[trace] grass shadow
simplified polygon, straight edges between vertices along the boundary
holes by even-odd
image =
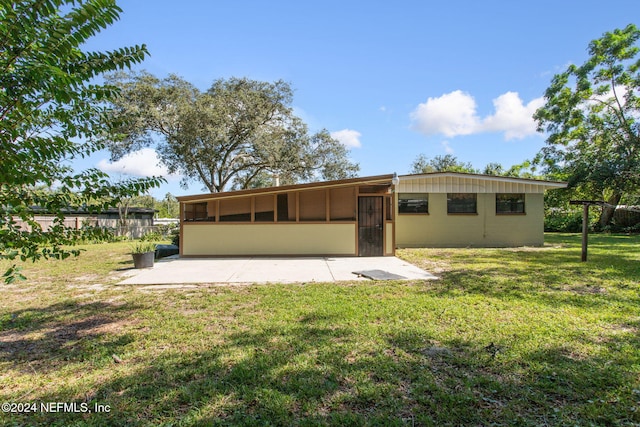
[[[67,301],[40,308],[31,308],[5,313],[0,319],[0,361],[19,367],[26,364],[41,373],[59,368],[61,364],[80,363],[86,360],[99,358],[115,353],[133,340],[132,336],[119,334],[122,322],[129,322],[129,316],[138,308],[133,304],[117,304],[104,302],[82,303],[75,301]]]
[[[207,345],[205,350],[184,352],[167,351],[155,358],[152,364],[103,384],[94,393],[95,400],[111,403],[112,413],[101,414],[99,422],[110,425],[158,425],[180,419],[182,425],[290,425],[313,419],[323,424],[327,417],[315,415],[328,399],[342,387],[343,374],[340,370],[347,355],[336,342],[352,338],[348,330],[331,326],[332,320],[325,314],[311,314],[300,319],[293,325],[274,326],[262,329],[231,333],[225,336],[224,342]],[[77,419],[76,414],[58,414],[56,421],[70,423]],[[131,411],[130,401],[136,401],[136,408],[143,408],[143,413]],[[52,418],[39,413],[38,422],[45,423]],[[53,395],[43,397],[44,400],[59,398]],[[345,413],[345,420],[352,416]]]
[[[406,388],[411,391],[407,398],[419,409],[415,418],[416,425],[573,425],[578,420],[585,425],[636,425],[640,420],[640,414],[636,409],[638,395],[637,384],[637,368],[640,357],[633,349],[640,344],[637,328],[632,334],[624,335],[608,343],[606,347],[618,350],[589,357],[577,354],[568,346],[557,344],[515,353],[505,342],[486,342],[456,338],[439,342],[405,331],[389,335],[387,339],[398,354],[405,354],[409,364],[404,371]]]

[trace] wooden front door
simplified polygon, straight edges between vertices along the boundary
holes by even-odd
[[[358,256],[383,256],[384,241],[383,234],[384,227],[383,214],[383,197],[379,196],[360,196],[358,206]]]

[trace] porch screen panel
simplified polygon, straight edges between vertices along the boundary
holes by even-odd
[[[354,186],[349,188],[336,188],[330,190],[330,221],[355,221],[356,217],[356,203],[355,190]]]
[[[299,207],[300,221],[326,221],[326,195],[325,190],[314,190],[312,191],[301,191],[299,194]]]
[[[247,222],[251,221],[251,197],[242,197],[244,198],[228,199],[224,199],[220,200],[219,211],[220,222]]]
[[[264,196],[255,196],[255,222],[274,222],[274,195],[266,195]]]

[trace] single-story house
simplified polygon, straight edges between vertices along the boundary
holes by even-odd
[[[396,188],[397,220],[396,242],[398,247],[499,247],[542,246],[544,242],[544,192],[550,189],[565,188],[567,183],[508,177],[448,172],[401,176]]]
[[[404,176],[386,175],[178,197],[180,204],[180,256],[187,257],[274,255],[283,256],[393,256],[397,247],[518,246],[543,244],[543,198],[545,190],[566,187],[566,183],[506,177],[445,172]]]
[[[115,230],[118,235],[128,235],[134,238],[139,238],[147,232],[154,230],[154,216],[157,211],[151,208],[135,207],[130,207],[127,211],[127,227],[121,227],[120,214],[118,208],[111,208],[98,212],[91,212],[87,209],[82,208],[76,209],[61,209],[64,216],[63,226],[78,229],[84,226],[94,226],[111,229]],[[32,206],[31,209],[34,214],[34,220],[41,225],[42,230],[48,230],[54,223],[55,215],[38,206]],[[26,230],[30,230],[30,225],[16,218],[17,225]]]

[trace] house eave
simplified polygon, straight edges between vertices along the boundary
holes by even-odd
[[[434,173],[415,174],[399,175],[400,180],[425,179],[450,178],[463,178],[474,179],[480,181],[485,181],[511,183],[529,184],[542,186],[546,189],[567,188],[568,182],[553,181],[525,178],[501,176],[455,172],[432,172]]]
[[[294,191],[317,189],[332,188],[352,185],[381,184],[387,184],[392,185],[393,174],[381,175],[328,181],[268,187],[232,191],[216,193],[209,193],[183,196],[177,197],[177,200],[182,203],[207,201],[219,199],[240,197],[252,195],[262,195],[284,193]]]

